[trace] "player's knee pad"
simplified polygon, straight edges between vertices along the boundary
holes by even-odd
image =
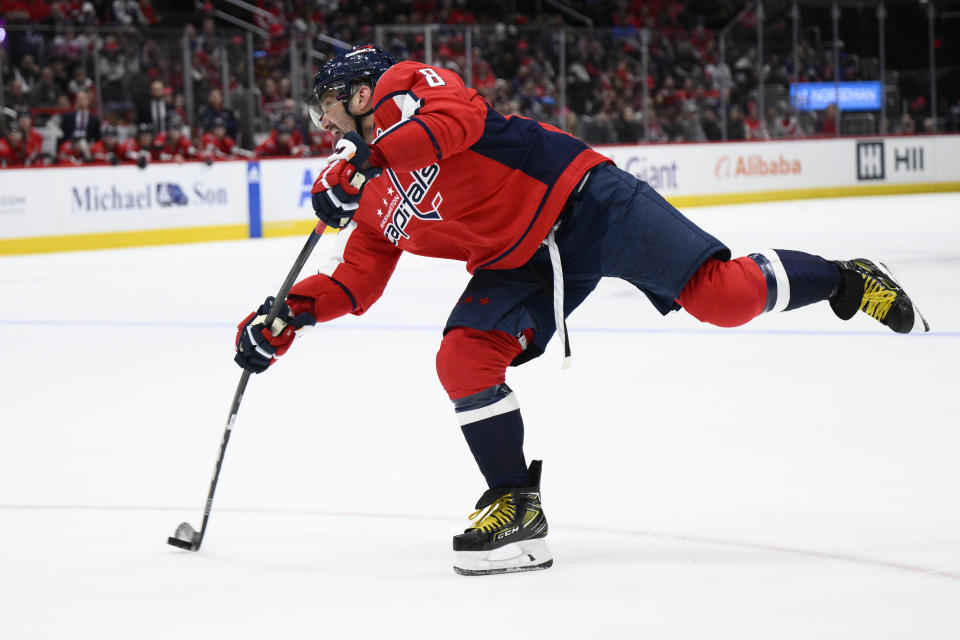
[[[501,331],[482,331],[465,327],[457,327],[450,330],[444,337],[436,357],[437,374],[451,401],[466,397],[505,382],[505,369],[522,350],[520,342],[513,336]]]
[[[767,284],[762,271],[755,261],[746,256],[731,261],[709,260],[698,269],[685,286],[677,300],[684,309],[700,321],[723,327],[734,327],[743,325],[763,312],[767,301]]]

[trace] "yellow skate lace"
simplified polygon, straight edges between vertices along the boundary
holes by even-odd
[[[865,288],[861,303],[860,309],[872,317],[880,321],[884,320],[894,301],[897,296],[897,292],[892,290],[886,289],[876,280],[872,278],[865,278]]]
[[[488,532],[506,524],[516,515],[516,507],[513,503],[513,498],[512,493],[507,493],[495,500],[488,508],[475,511],[469,517],[470,520],[478,520],[468,528],[484,532]]]

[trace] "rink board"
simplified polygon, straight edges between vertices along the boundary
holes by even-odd
[[[315,225],[309,190],[326,159],[310,158],[182,164],[155,164],[142,169],[131,166],[0,170],[0,254],[11,254],[305,234]],[[912,136],[705,144],[602,146],[599,150],[628,172],[646,181],[680,208],[709,205],[807,198],[960,191],[960,164],[950,161],[960,153],[960,136]]]

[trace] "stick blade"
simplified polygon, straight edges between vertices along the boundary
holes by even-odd
[[[197,551],[200,545],[199,534],[189,523],[183,522],[177,528],[173,537],[168,537],[167,544],[186,550],[193,551]]]

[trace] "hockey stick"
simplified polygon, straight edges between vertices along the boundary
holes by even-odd
[[[205,506],[201,528],[198,533],[188,522],[183,522],[177,528],[173,537],[168,537],[167,544],[190,551],[198,551],[202,542],[207,527],[216,488],[227,446],[232,430],[250,375],[249,371],[243,370],[234,395],[221,443]],[[282,305],[280,303],[285,300],[296,279],[321,236],[325,226],[322,222],[318,222],[305,244],[277,294],[276,299],[279,303],[273,305],[265,321],[265,326],[271,326],[276,318]]]

